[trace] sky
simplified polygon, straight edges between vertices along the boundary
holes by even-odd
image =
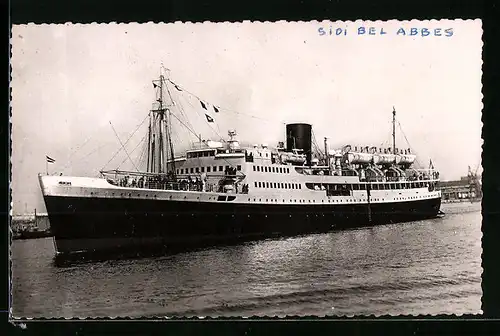
[[[276,144],[284,138],[284,123],[305,122],[312,124],[314,135],[321,148],[326,136],[332,149],[348,144],[390,147],[392,108],[396,108],[398,124],[396,142],[405,148],[411,147],[421,163],[427,164],[430,158],[444,180],[457,179],[467,174],[468,165],[475,169],[480,166],[481,146],[481,103],[482,30],[480,20],[433,20],[429,21],[346,22],[252,23],[92,24],[37,25],[33,24],[14,26],[12,30],[12,102],[12,189],[14,214],[45,210],[37,178],[38,173],[46,173],[46,154],[57,161],[48,166],[49,173],[96,177],[101,169],[132,168],[124,151],[115,154],[133,133],[126,147],[132,159],[140,154],[141,144],[147,125],[143,122],[155,98],[152,81],[158,78],[161,66],[168,68],[172,80],[207,103],[222,107],[212,127],[224,137],[229,128],[235,129],[241,142]],[[194,97],[187,96],[182,104],[202,121],[205,114]],[[189,119],[203,130],[207,130],[205,122],[199,123]]]

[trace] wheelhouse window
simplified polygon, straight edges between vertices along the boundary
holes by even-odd
[[[219,166],[219,171],[222,172],[223,170],[223,166]]]
[[[211,171],[211,167],[209,165],[207,168],[207,172],[210,172]]]
[[[194,173],[194,168],[190,168],[190,173]]]
[[[201,172],[204,173],[205,171],[205,167],[201,167]]]

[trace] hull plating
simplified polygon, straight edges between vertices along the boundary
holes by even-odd
[[[216,244],[229,241],[293,235],[391,223],[410,221],[436,217],[440,208],[441,198],[425,199],[416,201],[378,204],[372,204],[369,211],[367,204],[284,205],[274,204],[267,205],[170,201],[166,200],[114,199],[45,196],[45,201],[48,211],[58,253],[109,251],[130,248],[170,247],[188,245]]]

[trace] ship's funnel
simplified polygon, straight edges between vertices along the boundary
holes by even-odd
[[[291,152],[294,149],[302,149],[306,157],[306,165],[311,166],[311,159],[312,127],[310,124],[300,123],[295,123],[293,124],[287,124],[286,126],[287,142],[287,151]]]

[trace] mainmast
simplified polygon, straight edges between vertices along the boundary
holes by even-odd
[[[154,87],[159,89],[156,101],[159,103],[158,108],[151,110],[153,122],[152,142],[150,148],[151,163],[150,167],[153,173],[161,173],[166,171],[166,161],[164,151],[164,138],[165,116],[165,112],[169,109],[164,105],[163,96],[163,87],[165,82],[163,74],[161,74],[159,80],[154,80],[153,83]]]
[[[168,144],[169,142],[170,151],[171,163],[172,167],[171,171],[173,176],[175,177],[176,171],[175,164],[175,160],[173,144],[171,140],[171,111],[172,110],[168,109],[168,116],[166,124],[167,138]],[[174,104],[174,102],[170,91],[167,84],[166,88],[171,102]],[[167,76],[169,70],[167,68]],[[201,141],[201,136],[200,139]]]
[[[159,110],[158,108],[159,114],[158,126],[159,138],[158,160],[157,165],[157,172],[160,173],[162,172],[162,165],[164,160],[163,155],[163,133],[162,126],[164,118],[163,97],[163,85],[164,79],[163,75],[160,75],[160,83],[159,100],[158,98],[159,104]]]
[[[150,170],[150,164],[151,156],[150,158],[151,146],[151,111],[149,114],[149,118],[148,135],[148,144],[147,161],[147,170],[146,170],[149,174]]]
[[[396,154],[396,141],[395,139],[396,135],[395,131],[396,121],[396,112],[394,106],[393,108],[393,113],[392,111],[393,116],[392,125],[393,130],[392,135],[393,139],[392,153],[395,154]]]

